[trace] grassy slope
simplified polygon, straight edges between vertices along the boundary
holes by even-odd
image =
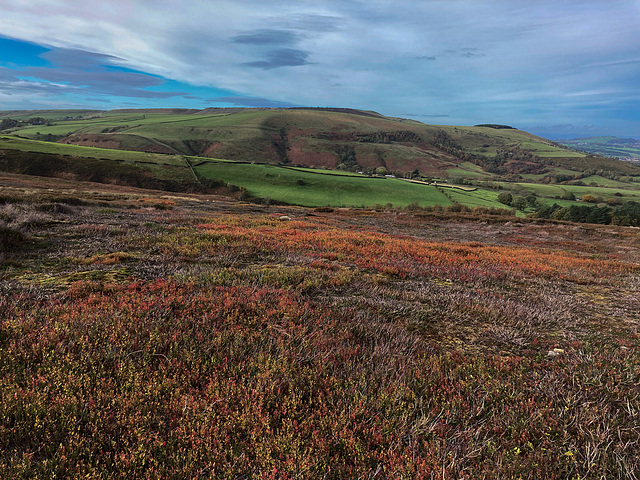
[[[24,110],[4,111],[0,110],[0,120],[4,118],[10,118],[20,120],[25,120],[36,117],[39,117],[51,120],[58,121],[67,117],[73,117],[74,119],[79,116],[84,117],[88,117],[96,115],[101,115],[103,112],[96,110],[87,110],[83,109],[69,110],[59,110]]]
[[[3,137],[0,141],[0,148],[4,148],[100,159],[122,160],[141,166],[159,179],[183,179],[191,181],[193,177],[188,168],[187,157],[199,177],[219,180],[246,188],[252,196],[288,203],[310,206],[333,205],[371,206],[390,203],[396,206],[404,206],[416,202],[423,206],[438,204],[447,205],[453,201],[470,206],[504,207],[497,200],[497,192],[492,189],[481,188],[476,192],[453,192],[448,189],[448,198],[432,187],[391,180],[374,179],[344,172],[330,172],[325,170],[285,168],[273,166],[245,164],[219,160],[213,162],[209,159],[201,157],[189,157],[78,146]],[[579,198],[587,193],[607,199],[617,192],[622,193],[621,201],[639,200],[638,184],[612,181],[601,177],[586,178],[614,188],[566,185],[543,185],[531,183],[503,183],[503,188],[520,188],[524,194],[530,192],[550,198],[560,196],[566,191],[571,191]],[[479,180],[483,179],[476,165],[465,163],[453,172],[459,175],[463,171],[468,171]],[[183,167],[184,171],[176,172],[159,167],[163,165]],[[298,185],[297,180],[303,180],[304,186]]]
[[[416,202],[422,206],[451,204],[450,200],[433,187],[411,184],[391,179],[374,179],[344,172],[329,172],[322,170],[286,168],[273,166],[236,163],[227,161],[213,161],[199,157],[189,157],[189,162],[195,166],[194,170],[200,178],[215,179],[247,188],[250,195],[261,198],[268,197],[275,201],[310,206],[332,205],[337,206],[368,206],[392,204],[396,206],[404,206]],[[142,152],[133,152],[26,140],[11,138],[2,138],[0,142],[0,148],[13,149],[100,159],[124,160],[138,165],[161,179],[183,178],[187,180],[192,178],[185,157],[177,155],[150,154]],[[167,170],[163,165],[182,167],[184,171]],[[305,185],[301,186],[297,184],[297,180],[303,180]]]
[[[352,134],[370,135],[382,132],[409,131],[428,142],[442,129],[468,152],[492,155],[500,148],[513,147],[531,151],[570,168],[593,167],[592,159],[555,147],[551,142],[518,130],[471,127],[434,126],[382,117],[324,111],[296,110],[257,110],[247,109],[226,113],[218,110],[198,113],[173,113],[165,111],[122,111],[104,112],[98,116],[93,113],[87,119],[59,122],[51,127],[37,126],[21,129],[19,134],[39,138],[49,133],[60,137],[74,132],[80,140],[83,135],[96,135],[121,142],[123,147],[143,149],[154,143],[150,139],[156,139],[167,148],[190,153],[204,145],[218,145],[211,155],[268,163],[279,160],[272,144],[286,125],[290,149],[295,145],[301,155],[310,155],[309,164],[321,152],[328,152],[331,158],[338,146],[355,145],[357,158],[381,162],[391,168],[409,164],[419,157],[435,166],[434,176],[457,177],[479,180],[490,180],[491,176],[472,163],[452,160],[447,154],[402,142],[381,143],[369,142],[353,142]],[[441,195],[414,185],[388,183],[376,184],[361,178],[347,181],[311,176],[304,186],[296,185],[300,175],[279,171],[277,175],[267,176],[264,166],[223,165],[211,163],[196,168],[198,175],[204,178],[215,178],[247,188],[252,195],[290,203],[309,205],[366,205],[391,203],[395,205],[449,203]],[[148,162],[188,167],[182,155],[168,155],[8,139],[0,140],[0,147],[136,162]],[[572,191],[579,197],[587,193],[609,199],[614,192],[602,188],[521,184],[524,189],[549,197],[559,196],[566,190]],[[501,206],[495,199],[495,191],[481,189],[473,194],[453,194],[453,200],[469,205]],[[635,185],[593,176],[585,179],[585,183],[595,182],[602,186],[616,187],[624,195],[621,200],[636,200]],[[596,159],[597,166],[612,168],[622,164],[606,159]],[[567,174],[578,172],[551,165],[548,172]],[[524,174],[526,179],[532,182],[543,176]],[[192,165],[203,159],[189,156]],[[103,130],[115,129],[115,133],[104,134]]]
[[[471,207],[481,206],[482,207],[510,208],[498,202],[497,197],[500,192],[499,191],[491,190],[479,189],[475,191],[464,191],[456,189],[447,189],[447,195],[457,203]]]
[[[503,186],[509,188],[521,188],[522,193],[531,192],[540,195],[551,197],[560,196],[566,191],[572,192],[578,198],[588,194],[603,198],[605,200],[614,196],[615,193],[620,193],[623,195],[619,198],[623,201],[640,201],[640,190],[598,187],[570,185],[549,185],[526,183],[516,183],[512,184],[502,183]]]
[[[553,142],[517,129],[495,129],[488,127],[441,126],[437,126],[446,132],[466,151],[477,154],[491,156],[496,155],[498,148],[511,147],[516,147],[533,153],[541,157],[573,157],[580,158],[586,156],[582,153],[564,149],[554,146]]]
[[[31,151],[45,153],[104,159],[172,165],[181,166],[187,166],[184,157],[175,155],[156,154],[143,152],[109,149],[103,148],[61,144],[57,143],[33,140],[28,140],[12,137],[0,137],[0,148],[4,148],[25,151]]]
[[[469,179],[478,179],[489,178],[493,176],[493,175],[485,171],[479,166],[469,162],[464,162],[457,166],[446,170],[447,177],[452,178],[459,177]]]
[[[403,207],[414,202],[424,206],[431,205],[450,205],[451,201],[434,187],[407,183],[396,179],[371,178],[358,176],[330,175],[304,170],[287,169],[274,166],[262,165],[209,162],[193,167],[200,178],[210,178],[220,180],[247,188],[250,195],[298,205],[309,206],[329,205],[334,206],[369,206],[390,204]]]
[[[459,190],[447,189],[448,196],[457,203],[469,206],[505,207],[496,199],[500,192],[505,190],[510,192],[514,195],[526,196],[532,194],[538,196],[541,201],[548,204],[556,203],[562,206],[579,205],[584,204],[576,201],[563,200],[559,198],[567,191],[572,192],[578,199],[587,194],[602,198],[603,202],[613,197],[622,202],[629,201],[640,202],[640,189],[634,185],[620,182],[616,184],[625,188],[600,187],[569,185],[552,185],[517,182],[519,183],[492,182],[492,184],[500,186],[503,190],[497,190],[490,188],[481,188],[472,192],[464,192]],[[613,195],[620,192],[621,196]]]
[[[121,112],[105,112],[99,117],[81,121],[59,122],[51,127],[37,126],[20,130],[20,134],[32,138],[40,138],[49,134],[56,136],[87,133],[100,134],[105,128],[126,127],[118,133],[156,139],[170,145],[183,153],[192,154],[184,144],[184,140],[222,144],[220,156],[246,160],[249,154],[259,160],[278,161],[276,157],[264,153],[272,148],[272,135],[278,135],[283,127],[298,129],[289,140],[293,143],[297,143],[310,152],[328,152],[332,153],[341,140],[319,138],[314,132],[337,134],[354,132],[358,134],[371,134],[383,131],[388,132],[407,131],[412,132],[426,141],[433,140],[441,129],[446,131],[465,151],[493,156],[498,148],[509,147],[519,147],[544,157],[581,157],[585,155],[555,147],[548,141],[518,130],[499,130],[483,127],[458,127],[425,125],[418,122],[408,122],[381,116],[371,116],[316,110],[246,110],[235,113],[191,114],[151,113],[143,111]],[[358,156],[375,158],[384,163],[389,161],[392,168],[401,168],[402,164],[423,160],[427,157],[438,158],[438,151],[423,144],[404,151],[402,145],[385,143],[358,143]],[[138,148],[124,141],[123,148]]]

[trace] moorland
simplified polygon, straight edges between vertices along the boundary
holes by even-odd
[[[635,204],[637,176],[634,164],[582,154],[503,126],[437,127],[350,112],[302,111],[301,116],[317,114],[384,122],[394,127],[330,146],[334,160],[350,144],[359,163],[360,149],[377,148],[385,164],[341,166],[306,163],[294,156],[272,161],[207,156],[161,139],[179,152],[128,150],[65,143],[67,122],[104,121],[104,112],[54,112],[25,112],[23,119],[39,118],[40,125],[14,124],[0,141],[0,478],[633,478],[638,475],[640,426],[640,233],[620,215]],[[442,157],[430,167],[395,170],[387,149]],[[439,143],[381,134],[399,131],[398,122],[422,137],[432,127]],[[149,115],[184,115],[186,126],[198,112],[120,112],[147,120]],[[326,141],[318,132],[307,131],[302,152]],[[522,210],[497,199],[503,192],[527,201]],[[474,136],[496,134],[494,148],[485,136],[474,154]],[[541,146],[509,146],[515,135]],[[276,125],[270,144],[277,154],[281,127]],[[283,111],[253,110],[236,112],[258,117]],[[605,225],[586,222],[601,211],[607,212]],[[227,125],[211,134],[234,136],[237,129]],[[220,153],[243,144],[219,141]],[[559,206],[545,219],[543,207]],[[563,218],[589,208],[581,218]],[[290,152],[296,148],[285,127]],[[310,153],[325,155],[327,145]],[[444,130],[455,145],[445,145]],[[301,192],[313,184],[315,194]]]

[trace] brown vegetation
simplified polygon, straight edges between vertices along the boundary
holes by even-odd
[[[637,229],[521,220],[492,211],[437,211],[318,209],[245,204],[231,198],[161,192],[4,174],[0,176],[1,222],[24,241],[5,245],[0,280],[0,474],[3,478],[123,477],[140,478],[515,478],[633,478],[639,470],[640,354],[640,240]]]

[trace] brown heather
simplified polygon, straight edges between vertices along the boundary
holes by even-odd
[[[0,478],[30,478],[637,478],[640,474],[640,338],[640,233],[632,228],[523,221],[487,212],[370,211],[339,209],[332,212],[239,203],[226,198],[158,192],[11,176],[3,179],[0,233],[3,260],[0,276]]]

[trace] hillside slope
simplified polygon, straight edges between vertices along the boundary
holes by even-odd
[[[262,163],[285,164],[357,171],[372,171],[381,167],[397,174],[416,171],[428,176],[451,177],[450,171],[476,176],[478,165],[486,172],[502,174],[541,173],[549,161],[568,167],[587,156],[547,140],[516,129],[491,126],[462,127],[428,125],[415,121],[386,117],[375,112],[346,109],[322,109],[318,108],[274,109],[209,108],[202,110],[173,109],[119,110],[103,112],[89,112],[81,118],[69,116],[56,117],[49,112],[47,125],[22,124],[5,131],[25,138],[88,146],[160,153],[205,156]],[[620,166],[622,173],[630,174],[629,169],[640,168]],[[39,112],[29,112],[29,116],[37,116]]]

